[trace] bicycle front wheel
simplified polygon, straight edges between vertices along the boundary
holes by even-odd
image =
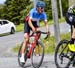
[[[31,57],[32,66],[35,68],[39,68],[41,65],[43,61],[44,55],[44,45],[39,41],[38,40],[36,47],[33,49]]]
[[[69,41],[67,40],[64,40],[60,41],[56,48],[55,53],[55,57],[54,55],[55,61],[55,65],[56,63],[57,68],[69,68],[70,64],[70,59],[71,53],[68,48],[68,45]]]

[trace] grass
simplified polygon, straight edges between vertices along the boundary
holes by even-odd
[[[19,25],[16,25],[16,32],[18,32],[23,31],[24,27],[24,23],[23,23]],[[63,16],[60,20],[59,18],[59,21],[60,23],[65,21],[65,20]],[[49,23],[47,24],[52,25],[53,24],[53,20],[51,20],[47,22]],[[40,21],[40,26],[44,26],[43,20],[41,23]]]
[[[16,32],[19,32],[24,30],[24,23],[19,24],[21,25],[16,25]],[[10,35],[10,33],[6,33],[4,34],[0,34],[0,37]],[[64,17],[63,17],[60,19],[59,20],[60,23],[65,21]],[[49,25],[52,25],[53,24],[53,20],[49,20],[51,21],[48,21]],[[40,26],[44,26],[44,23],[42,22],[40,22]]]
[[[0,37],[6,36],[11,34],[9,33],[3,33],[5,34],[0,34]]]
[[[55,41],[53,36],[51,37],[50,37],[46,40],[42,39],[42,41],[45,47],[45,53],[49,53],[54,52],[55,48],[55,44],[54,41]],[[22,31],[23,31],[24,27],[24,24],[19,24],[21,25],[16,25],[16,30],[17,32]],[[17,44],[16,47],[12,48],[12,51],[17,52],[18,52],[18,51],[20,44]],[[62,34],[61,37],[61,39],[65,39],[63,38],[67,39],[70,37],[68,35],[70,34]],[[66,19],[63,18],[59,19],[59,22],[64,22],[65,20]],[[49,23],[49,25],[52,25],[53,24],[53,20],[50,20]],[[42,21],[41,26],[44,26],[44,23]]]
[[[45,52],[46,54],[53,53],[55,50],[55,42],[54,38],[55,40],[54,36],[53,36],[49,37],[49,38],[45,40],[46,39],[42,39],[42,43],[43,43],[45,48]],[[66,33],[68,34],[61,34],[61,40],[64,39],[65,39],[69,40],[70,38],[70,33]],[[12,47],[12,51],[17,53],[19,48],[20,44],[17,44],[13,49]]]
[[[65,18],[63,17],[59,19],[59,23],[65,22]],[[48,23],[50,25],[54,24],[54,21],[53,20],[49,20]],[[42,21],[40,25],[43,26],[44,26],[44,23]]]
[[[21,25],[16,25],[16,32],[18,32],[23,31],[24,27],[24,24],[19,24]]]

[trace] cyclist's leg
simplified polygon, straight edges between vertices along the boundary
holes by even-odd
[[[24,57],[24,53],[26,49],[27,44],[29,41],[29,35],[30,34],[26,33],[24,35],[24,40],[22,48],[22,54]]]
[[[75,29],[73,25],[72,27],[72,33],[71,37],[70,44],[74,44],[74,37]]]
[[[37,49],[35,50],[35,51],[37,55],[40,55],[40,46],[38,45],[38,42],[36,47]],[[36,27],[36,31],[40,31],[40,27]],[[39,34],[40,37],[40,34]],[[36,50],[37,50],[37,51]]]
[[[40,31],[40,28],[36,21],[34,22],[32,21],[33,24],[36,29],[36,31]],[[40,53],[40,49],[39,45],[37,43],[38,46],[36,46],[35,51],[35,56],[38,52],[38,55]],[[34,25],[34,23],[35,23],[35,24]],[[40,37],[40,34],[39,35]]]
[[[75,52],[74,45],[75,33],[75,27],[73,25],[72,28],[72,33],[71,37],[70,44],[68,45],[70,50]]]
[[[75,24],[73,28],[72,38],[74,39],[73,44],[75,40]],[[74,60],[73,65],[75,68],[75,57],[74,55]],[[75,47],[75,44],[74,45]],[[75,49],[75,48],[74,47],[74,49]]]
[[[74,44],[75,36],[75,26],[72,26],[72,31],[71,42],[69,43]]]
[[[27,22],[26,21],[24,28],[24,40],[23,45],[21,50],[23,51],[21,51],[22,53],[21,57],[20,62],[24,62],[25,64],[24,57],[24,53],[26,49],[26,46],[29,41],[29,39],[30,27],[29,27]]]
[[[73,28],[72,38],[75,39],[75,24]]]

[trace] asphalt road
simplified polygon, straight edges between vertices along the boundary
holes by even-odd
[[[7,58],[3,57],[1,58],[0,59],[0,68],[21,68],[18,64],[17,57],[5,57]],[[54,59],[52,58],[54,58],[53,54],[51,55],[47,55],[45,56],[42,64],[40,68],[56,68],[54,63]],[[28,59],[24,67],[25,68],[33,68],[31,64],[31,59]],[[37,58],[37,60],[38,60],[38,59]]]
[[[23,34],[25,33],[21,32],[17,32],[19,33],[15,33],[15,34],[2,37],[0,37],[0,68],[21,68],[18,66],[17,59],[17,54],[12,54],[14,53],[10,52],[10,49],[23,41]],[[52,55],[47,55],[49,56],[46,55],[43,63],[41,67],[39,68],[56,68],[54,62],[54,56]],[[69,26],[69,25],[65,23],[61,23],[60,26],[60,33],[65,33],[69,32],[70,27]],[[50,27],[49,25],[49,29],[51,33],[51,36],[54,35],[54,29],[52,24]],[[32,68],[32,67],[29,62],[28,64],[27,62],[28,67],[26,68]],[[45,31],[45,28],[43,27],[40,29],[43,31]],[[28,61],[30,62],[30,60]],[[42,36],[43,38],[43,35]]]

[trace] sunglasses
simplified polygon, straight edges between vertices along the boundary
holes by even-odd
[[[44,8],[42,7],[38,7],[38,9],[44,10]]]

